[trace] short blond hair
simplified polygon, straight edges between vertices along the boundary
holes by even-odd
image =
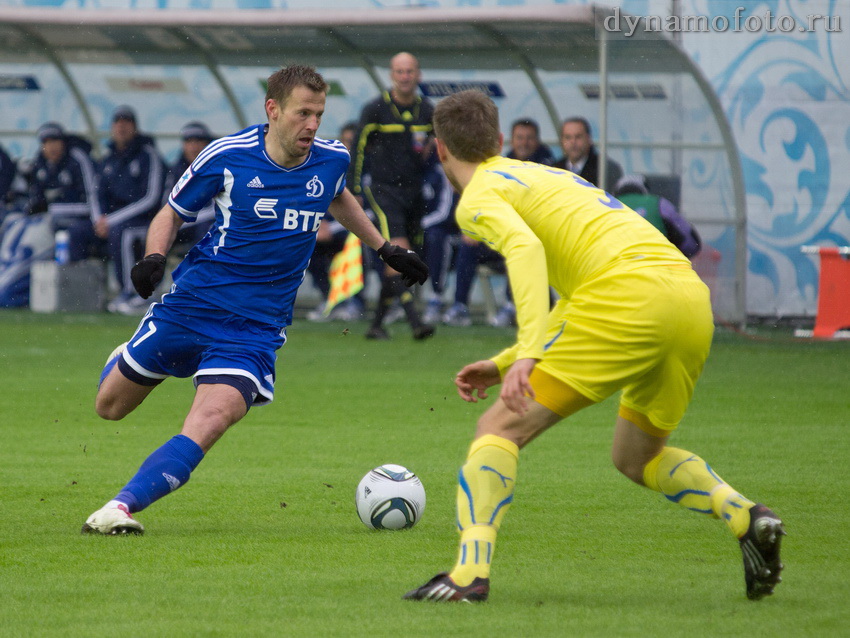
[[[494,102],[482,92],[477,90],[467,90],[450,95],[437,104],[433,118],[433,123],[436,137],[443,141],[453,156],[460,160],[468,162],[481,162],[500,153],[500,135],[498,110]]]

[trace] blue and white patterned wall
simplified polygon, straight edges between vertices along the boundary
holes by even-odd
[[[850,36],[850,3],[831,0],[800,2],[777,0],[758,2],[711,2],[704,0],[687,3],[682,13],[723,14],[731,19],[736,6],[746,7],[750,15],[793,15],[804,21],[806,15],[829,14],[838,19],[843,32],[814,31],[693,34],[685,37],[685,48],[707,76],[725,109],[741,154],[747,195],[749,248],[747,304],[749,311],[761,314],[814,314],[817,299],[818,257],[801,255],[800,245],[850,245]]]
[[[801,245],[850,245],[850,36],[850,2],[831,0],[681,0],[680,13],[684,16],[722,17],[733,23],[736,13],[742,16],[793,16],[803,25],[811,14],[832,15],[831,32],[822,23],[811,32],[748,30],[682,34],[682,45],[710,81],[728,117],[742,158],[748,210],[748,258],[747,311],[759,315],[814,315],[817,300],[818,258],[801,254]],[[185,87],[184,99],[161,103],[147,95],[115,92],[114,71],[72,64],[70,72],[95,79],[86,84],[98,127],[106,131],[110,112],[116,103],[138,101],[142,127],[155,133],[174,131],[187,119],[206,119],[217,134],[229,133],[236,127],[226,100],[202,68],[160,69],[158,77],[173,79]],[[417,6],[426,8],[593,4],[580,0],[23,0],[0,0],[0,6],[44,6],[92,9],[217,9],[262,8],[283,10],[360,9]],[[46,101],[26,92],[0,92],[0,130],[34,130],[43,120],[57,119],[73,129],[85,130],[78,115],[62,109],[72,99],[58,75],[45,61],[27,64],[0,63],[0,74],[33,73],[58,90],[57,98]],[[693,202],[682,202],[685,212],[699,217],[699,206],[730,207],[728,178],[723,176],[723,156],[694,153],[683,157],[684,173],[700,193]],[[332,97],[322,132],[329,137],[346,121],[356,117],[360,104],[375,93],[369,77],[360,69],[320,69],[343,86],[347,97]],[[545,138],[554,143],[556,134],[525,75],[514,72],[499,78],[512,91],[500,104],[504,127],[521,114],[539,118]],[[250,121],[262,119],[262,94],[256,86],[272,69],[227,67],[223,69]],[[662,132],[647,129],[639,113],[612,105],[611,136],[614,141],[640,141]],[[670,169],[661,155],[613,150],[627,171],[665,172]],[[668,16],[672,4],[667,0],[624,0],[605,3],[635,15]],[[574,100],[576,79],[557,74],[542,74],[557,102]],[[717,138],[703,106],[683,113],[687,131],[702,131],[703,137]],[[441,79],[493,79],[493,73],[423,70]],[[31,138],[6,136],[2,143],[14,152],[32,153]],[[163,136],[164,154],[175,154],[176,139]],[[707,227],[704,233],[711,242],[724,242]],[[596,125],[596,113],[589,108],[583,113]],[[572,114],[568,105],[562,115]]]

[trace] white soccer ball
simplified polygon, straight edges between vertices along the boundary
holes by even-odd
[[[395,530],[409,528],[415,525],[423,514],[426,503],[426,494],[420,479],[413,472],[402,466],[393,464],[386,464],[369,471],[359,483],[355,496],[355,502],[360,519],[370,529],[386,529]]]

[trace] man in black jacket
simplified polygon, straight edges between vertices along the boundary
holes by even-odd
[[[554,162],[554,158],[547,145],[541,144],[539,124],[531,118],[522,118],[512,123],[511,136],[511,147],[506,156],[510,158],[533,162],[551,166]]]
[[[564,152],[564,157],[557,161],[553,166],[571,171],[594,185],[599,186],[610,192],[623,174],[621,166],[609,158],[606,161],[606,177],[604,186],[599,183],[599,155],[593,143],[590,124],[584,117],[571,117],[563,122],[560,141]]]
[[[421,220],[424,214],[423,188],[426,160],[431,151],[433,104],[417,93],[421,74],[418,61],[412,54],[401,52],[392,58],[390,64],[391,89],[364,106],[360,119],[358,135],[347,182],[353,193],[361,197],[365,208],[371,208],[377,219],[378,228],[388,241],[410,250],[420,239],[422,233]],[[396,298],[400,299],[416,340],[433,336],[434,326],[423,324],[414,305],[413,296],[402,283],[398,273],[386,266],[376,314],[366,337],[372,339],[389,339],[383,325],[385,314]],[[361,180],[367,171],[370,178],[367,185]]]

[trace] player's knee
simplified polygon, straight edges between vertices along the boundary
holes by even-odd
[[[95,403],[95,410],[99,417],[106,420],[119,420],[125,417],[132,410],[115,397],[106,393],[98,393]]]
[[[485,412],[479,419],[477,423],[476,434],[476,439],[486,435],[494,435],[508,440],[514,443],[520,448],[533,438],[532,434],[519,427],[510,427],[506,424],[494,420]]]

